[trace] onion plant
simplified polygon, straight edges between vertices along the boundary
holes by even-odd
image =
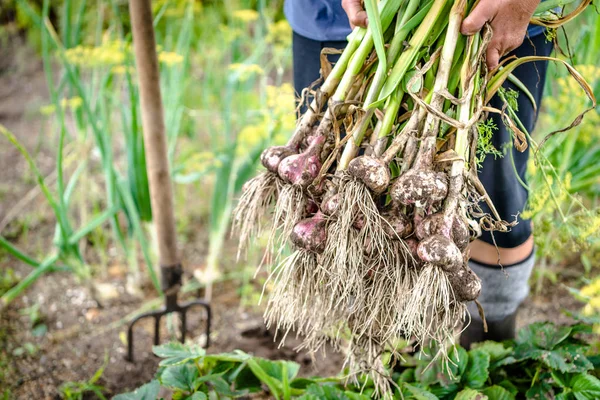
[[[38,175],[38,182],[48,200],[57,219],[55,249],[49,259],[39,263],[16,249],[4,239],[1,243],[11,253],[33,265],[41,265],[2,298],[5,305],[45,272],[56,269],[55,264],[59,259],[83,280],[88,280],[92,273],[87,262],[82,239],[94,230],[108,224],[112,227],[113,241],[119,243],[126,260],[136,259],[139,247],[144,258],[149,278],[160,293],[158,277],[154,269],[154,259],[147,236],[146,223],[151,220],[152,214],[150,206],[143,141],[139,119],[138,90],[132,77],[133,64],[129,50],[130,37],[124,33],[117,3],[65,0],[62,10],[60,35],[48,20],[50,1],[45,1],[39,15],[27,0],[19,0],[19,5],[32,19],[41,33],[42,57],[58,132],[56,163],[57,179],[53,194]],[[187,82],[185,78],[190,66],[189,57],[193,24],[192,2],[188,2],[186,15],[177,29],[166,32],[162,40],[165,54],[175,55],[175,63],[164,62],[162,72],[169,130],[169,146],[174,152],[184,116],[181,95]],[[103,181],[102,208],[90,216],[90,192],[97,192]],[[79,157],[67,163],[63,154],[66,141],[75,142]],[[96,7],[95,32],[86,22],[84,14],[88,6]],[[106,23],[110,23],[113,34],[111,46],[102,54],[106,38],[104,31]],[[35,168],[33,161],[13,135],[3,129],[4,134],[29,159],[31,167]],[[78,99],[79,106],[71,111],[63,106],[65,99]],[[84,34],[93,31],[94,48],[85,42]],[[119,163],[119,149],[122,145],[125,150],[126,164]],[[99,168],[104,178],[98,180],[90,179]],[[99,164],[91,161],[93,154],[99,155]],[[84,227],[76,230],[72,227],[80,223]],[[57,60],[60,74],[55,70]],[[103,247],[98,253],[107,252]]]

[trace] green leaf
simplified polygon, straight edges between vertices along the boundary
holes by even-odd
[[[469,355],[467,351],[463,348],[458,346],[454,348],[454,349],[450,355],[450,359],[452,363],[456,365],[455,369],[452,371],[459,381],[462,376],[463,376],[469,364]]]
[[[485,352],[490,355],[490,361],[494,362],[505,358],[511,354],[514,348],[504,346],[504,344],[492,341],[486,341],[479,343],[474,343],[471,349],[476,349]]]
[[[570,391],[566,391],[564,392],[559,394],[552,400],[573,400],[573,396]]]
[[[566,374],[561,373],[557,371],[551,371],[551,376],[555,383],[559,386],[563,388],[568,387],[569,383],[568,380],[568,376],[566,376]]]
[[[259,363],[260,359],[249,359],[248,364],[252,371],[259,380],[268,386],[272,396],[278,400],[281,387],[281,380],[273,377],[262,367],[265,366],[273,373],[273,368],[267,363]],[[268,362],[271,363],[275,362]]]
[[[262,390],[261,385],[261,381],[254,374],[245,361],[242,365],[241,363],[238,368],[229,376],[228,380],[232,381],[236,389],[246,389],[253,392]]]
[[[313,384],[315,384],[315,380],[311,379],[303,378],[297,378],[293,380],[292,380],[290,384],[291,387],[295,389],[305,389],[309,386]]]
[[[583,353],[582,345],[566,345],[552,350],[530,349],[524,350],[517,346],[515,353],[515,357],[521,361],[528,359],[536,360],[541,362],[545,365],[550,368],[564,373],[583,372],[593,369],[593,364],[587,359]]]
[[[410,384],[406,383],[403,385],[410,391],[415,398],[417,400],[438,400],[438,397],[436,396],[432,393],[426,390]]]
[[[198,370],[195,365],[183,364],[177,364],[166,368],[161,374],[160,379],[162,385],[174,389],[178,389],[184,391],[194,391],[194,382],[198,376]]]
[[[588,334],[592,334],[593,332],[593,328],[592,324],[586,323],[579,323],[581,324],[576,324],[571,326],[572,330],[571,335],[573,335],[581,333]],[[592,323],[598,323],[599,320],[596,321]]]
[[[448,378],[440,369],[440,364],[438,363],[429,364],[429,362],[421,364],[417,367],[415,371],[416,381],[420,382],[422,385],[427,386],[438,383],[448,383]]]
[[[563,341],[568,338],[572,331],[571,327],[566,326],[562,327],[558,327],[552,323],[548,322],[540,322],[531,324],[523,328],[519,331],[515,342],[519,345],[528,345],[543,349],[550,350]]]
[[[213,376],[208,382],[212,385],[216,392],[220,395],[231,397],[245,395],[247,391],[235,391],[231,389],[231,385],[220,376]]]
[[[474,389],[469,388],[465,388],[461,392],[460,391],[454,399],[455,400],[485,400],[485,396],[476,390]]]
[[[430,9],[428,10],[426,15],[417,14],[413,19],[420,18],[420,22],[416,30],[410,40],[408,49],[402,53],[394,65],[389,76],[384,85],[379,96],[379,100],[385,99],[391,95],[402,81],[406,73],[411,67],[418,53],[431,32],[445,7],[448,3],[447,0],[434,0]]]
[[[537,7],[534,13],[534,15],[539,15],[554,9],[558,7],[562,7],[569,4],[574,2],[576,0],[549,0],[545,1],[542,1]]]
[[[207,362],[211,362],[220,363],[225,362],[242,363],[252,357],[240,350],[236,350],[233,352],[227,353],[211,354],[207,354],[202,358]]]
[[[594,369],[600,369],[600,355],[593,355],[587,357],[594,367]]]
[[[415,379],[415,369],[413,368],[408,368],[403,371],[400,375],[397,381],[399,385],[403,382],[413,382]]]
[[[510,392],[506,389],[497,385],[495,385],[488,388],[482,389],[482,393],[488,397],[488,400],[514,400],[516,399],[515,395]]]
[[[113,400],[156,400],[160,389],[160,385],[157,380],[153,380],[137,389],[133,392],[128,393],[120,394],[114,397],[113,396]]]
[[[455,383],[451,383],[453,384],[436,385],[429,388],[430,391],[438,398],[452,398],[452,394],[458,393],[462,387]]]
[[[417,75],[417,71],[413,69],[407,72],[402,82],[402,86],[405,93],[418,93],[422,89],[423,85],[423,77],[421,76],[413,81],[410,87],[408,86],[411,82],[415,75]]]
[[[535,345],[541,348],[547,349],[551,349],[553,348],[568,338],[572,333],[572,327],[568,326],[558,327],[551,323],[541,324],[540,328],[536,330],[534,326],[534,331],[535,335],[534,340]]]
[[[489,376],[490,356],[488,353],[481,350],[476,349],[469,352],[469,359],[467,368],[463,377],[463,381],[468,386],[474,388],[481,388],[487,380]]]
[[[541,400],[544,399],[554,399],[554,391],[552,387],[547,381],[542,381],[537,383],[526,392],[526,398],[529,399]]]
[[[304,395],[298,398],[304,400],[342,400],[363,399],[367,400],[369,397],[357,397],[355,396],[349,397],[346,392],[335,387],[330,385],[321,385],[313,384],[308,387]]]
[[[355,393],[350,391],[344,391],[345,395],[351,400],[368,400],[372,399],[372,396],[370,395],[363,394],[359,393]]]
[[[207,400],[208,398],[205,393],[201,392],[197,392],[190,396],[185,399],[186,400]]]
[[[498,386],[502,387],[508,391],[513,395],[516,396],[519,392],[518,388],[509,380],[503,380],[502,382],[498,383]]]
[[[167,366],[181,364],[189,360],[195,360],[205,356],[205,350],[196,345],[185,345],[178,342],[172,342],[158,346],[153,346],[153,351],[155,355],[165,359],[160,362],[159,366]]]
[[[382,24],[377,5],[375,0],[365,0],[364,4],[367,14],[369,22],[368,29],[371,30],[379,64],[378,69],[387,69],[386,53],[384,41]]]
[[[573,394],[577,400],[595,400],[600,399],[600,380],[592,375],[586,374],[578,374],[571,379],[571,387]]]

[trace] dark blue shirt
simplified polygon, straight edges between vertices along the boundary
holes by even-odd
[[[345,40],[347,36],[351,31],[347,16],[341,5],[341,0],[285,0],[284,7],[285,14],[293,30],[300,35],[318,41],[338,41]],[[528,30],[529,36],[534,36],[544,32],[544,28],[540,26],[530,26]]]

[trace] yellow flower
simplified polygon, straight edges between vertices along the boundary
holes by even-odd
[[[130,45],[123,42],[119,41],[106,40],[99,46],[86,46],[82,45],[69,49],[65,50],[65,57],[71,64],[82,67],[87,67],[91,68],[95,67],[119,65],[124,63],[126,54],[130,52]]]
[[[83,103],[83,101],[81,97],[77,96],[69,99],[63,99],[61,103],[62,107],[64,108],[69,107],[71,110],[73,112],[80,108]]]
[[[247,125],[239,132],[237,137],[238,143],[237,145],[238,155],[241,156],[246,152],[260,144],[267,136],[268,132],[267,126],[262,123],[254,125]]]
[[[40,113],[43,115],[48,116],[53,114],[56,110],[55,106],[53,105],[45,105],[47,106],[42,106],[40,109]]]
[[[163,63],[168,66],[171,66],[179,64],[183,62],[184,58],[183,56],[174,52],[169,52],[163,51],[159,53],[158,58],[161,63]]]
[[[238,73],[238,79],[243,82],[247,80],[256,75],[261,75],[265,73],[262,67],[256,64],[248,64],[234,63],[229,65],[229,70],[234,73]]]
[[[580,292],[584,296],[589,297],[596,296],[600,296],[600,278],[596,278],[596,279],[586,286],[582,288]]]
[[[285,48],[289,48],[291,46],[292,30],[287,20],[280,20],[280,21],[273,23],[268,26],[267,42],[272,44],[277,47]]]
[[[69,99],[63,98],[60,102],[61,109],[66,110],[64,109],[68,108],[73,112],[80,108],[83,103],[83,99],[77,96]],[[40,108],[40,113],[44,115],[48,116],[56,112],[56,107],[53,105],[47,105]]]
[[[233,18],[245,23],[248,24],[255,21],[259,19],[259,14],[256,10],[248,9],[243,9],[241,10],[237,10],[233,12]]]
[[[225,46],[230,44],[242,36],[244,33],[241,29],[237,28],[232,28],[226,25],[221,24],[219,30],[222,36],[223,40]]]
[[[111,72],[116,75],[123,75],[127,72],[131,73],[129,74],[134,74],[136,69],[132,66],[118,65],[111,67]]]

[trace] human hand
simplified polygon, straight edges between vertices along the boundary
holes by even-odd
[[[363,7],[361,0],[342,0],[342,7],[345,11],[348,16],[350,24],[353,29],[355,26],[366,27],[368,22],[367,14]]]
[[[489,22],[493,31],[492,39],[488,46],[486,56],[488,68],[493,69],[498,66],[500,58],[504,55],[518,47],[523,43],[527,30],[529,22],[540,0],[480,0],[476,7],[471,12],[463,22],[461,32],[465,35],[472,35],[481,30],[485,23]]]

